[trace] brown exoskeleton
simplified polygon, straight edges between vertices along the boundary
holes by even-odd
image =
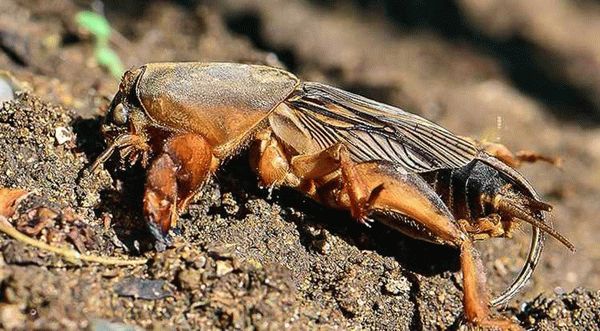
[[[507,320],[490,318],[489,306],[506,302],[524,285],[531,275],[540,257],[545,231],[573,250],[572,244],[554,230],[544,214],[551,209],[518,172],[505,164],[519,162],[502,148],[485,148],[475,141],[457,136],[445,129],[416,115],[319,83],[301,81],[289,72],[267,66],[220,63],[154,63],[126,72],[109,109],[105,132],[111,144],[92,167],[102,164],[116,149],[133,163],[139,160],[148,168],[142,210],[157,241],[163,241],[181,213],[206,180],[226,160],[248,147],[252,148],[251,163],[264,186],[291,186],[325,205],[348,210],[355,219],[364,223],[375,219],[412,237],[459,248],[464,290],[464,309],[467,320],[476,325],[509,328],[513,325]],[[493,237],[509,237],[521,220],[532,225],[532,242],[526,265],[511,286],[495,300],[489,300],[480,260],[472,245],[474,239]],[[501,161],[493,155],[502,150]]]

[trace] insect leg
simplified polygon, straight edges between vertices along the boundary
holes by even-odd
[[[478,146],[488,154],[493,156],[513,168],[518,168],[524,163],[533,163],[539,161],[546,162],[560,168],[563,161],[558,157],[547,156],[530,150],[524,150],[513,153],[505,146],[501,144],[484,141],[477,142]]]
[[[143,211],[149,227],[153,235],[160,241],[164,241],[163,237],[167,234],[171,224],[175,222],[176,216],[177,187],[176,176],[176,165],[168,154],[162,154],[153,161],[148,169],[143,200]]]
[[[203,137],[193,134],[182,134],[170,138],[163,148],[164,152],[168,154],[176,164],[177,168],[176,174],[178,191],[178,196],[177,205],[179,214],[186,209],[190,201],[193,197],[200,189],[212,171],[218,166],[219,160],[213,156],[211,147]]]
[[[330,179],[336,177],[334,173],[339,169],[338,152],[339,146],[334,146],[326,150],[311,154],[305,154],[289,157],[284,147],[277,138],[272,136],[268,132],[258,136],[258,140],[253,146],[250,162],[252,167],[260,177],[261,185],[268,187],[285,186],[291,187],[301,191],[313,199],[317,201],[323,202],[318,191],[318,186],[322,185]]]
[[[460,250],[461,269],[463,274],[463,300],[465,316],[469,322],[477,325],[507,328],[514,326],[510,321],[490,318],[489,301],[481,260],[472,245],[471,239],[459,228],[458,223],[437,195],[417,174],[398,172],[391,163],[369,162],[351,165],[352,171],[347,176],[343,176],[343,180],[355,181],[358,177],[363,186],[362,191],[366,193],[366,204],[361,207],[368,216],[372,216],[389,226],[415,238],[455,247]],[[348,194],[347,190],[343,190],[341,194]]]
[[[164,145],[163,151],[152,163],[148,171],[144,195],[143,208],[150,228],[161,231],[152,231],[159,241],[163,241],[170,228],[176,225],[178,214],[184,210],[191,199],[204,183],[215,163],[211,147],[203,137],[193,134],[183,134],[170,137]]]
[[[505,230],[505,226],[502,222],[501,216],[497,214],[491,214],[485,217],[478,218],[476,222],[470,222],[463,219],[459,220],[459,224],[462,230],[470,234],[474,240],[480,240],[505,236],[511,236],[510,232]]]
[[[294,187],[299,185],[300,181],[297,177],[293,176],[290,171],[290,165],[286,156],[286,152],[281,144],[277,139],[273,137],[268,130],[258,135],[257,140],[252,147],[250,161],[251,166],[260,178],[261,185],[267,187],[271,187],[283,185]]]
[[[90,173],[94,173],[98,168],[101,165],[109,159],[116,150],[120,150],[122,158],[129,156],[132,158],[130,161],[137,159],[138,154],[135,151],[141,152],[143,161],[145,158],[146,152],[149,148],[144,139],[136,135],[130,134],[123,134],[115,139],[97,158],[90,167]]]

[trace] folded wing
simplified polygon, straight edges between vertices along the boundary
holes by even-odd
[[[392,162],[400,166],[408,172],[425,172],[445,168],[456,168],[464,166],[476,157],[478,150],[472,143],[425,119],[397,108],[374,101],[324,84],[308,82],[303,84],[296,94],[286,101],[300,121],[304,125],[314,141],[323,149],[340,142],[344,143],[355,161],[360,162],[383,160]]]

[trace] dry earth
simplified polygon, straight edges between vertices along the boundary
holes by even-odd
[[[3,236],[0,240],[0,323],[4,329],[70,329],[115,330],[122,322],[130,328],[169,329],[283,329],[461,329],[461,278],[456,251],[408,239],[378,224],[369,230],[351,220],[347,214],[325,209],[290,190],[260,190],[243,154],[225,166],[202,192],[183,217],[175,248],[155,254],[141,220],[141,197],[144,173],[140,167],[122,170],[117,160],[111,160],[104,170],[92,176],[84,169],[104,148],[99,129],[102,112],[119,82],[95,64],[91,38],[72,22],[77,11],[89,8],[85,1],[0,1],[0,69],[11,71],[16,83],[14,99],[3,103],[0,112],[0,187],[21,187],[33,192],[21,205],[11,223],[38,239],[93,254],[130,258],[142,256],[149,259],[145,265],[133,267],[75,264]],[[483,28],[497,1],[459,1],[446,11],[462,24],[460,29],[439,23],[439,17],[421,17],[413,0],[397,8],[391,2],[337,1],[231,0],[214,4],[202,1],[104,2],[107,18],[122,37],[114,47],[128,67],[154,61],[227,61],[261,63],[286,67],[305,79],[330,83],[425,116],[462,135],[501,141],[514,150],[530,149],[564,158],[562,170],[544,164],[528,165],[522,171],[554,207],[555,226],[576,244],[578,251],[574,255],[555,242],[549,241],[541,264],[528,288],[499,313],[518,319],[524,327],[536,329],[597,329],[600,322],[600,251],[596,238],[600,228],[600,137],[595,66],[581,71],[580,57],[593,58],[597,52],[581,31],[597,27],[574,25],[578,17],[595,17],[599,5],[590,1],[536,1],[545,10],[519,9],[521,15],[495,21],[493,27]],[[480,246],[491,287],[497,292],[517,273],[528,245],[525,232],[513,240],[483,242]],[[571,38],[555,38],[546,21],[555,14]],[[527,78],[506,64],[508,53],[516,50]],[[540,64],[541,69],[526,66],[544,56],[560,59],[559,65]],[[518,31],[519,44],[514,41],[509,31]],[[530,29],[513,28],[525,20]]]

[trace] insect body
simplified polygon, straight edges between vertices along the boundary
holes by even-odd
[[[514,163],[518,162],[501,148],[488,148],[478,142],[457,136],[445,129],[416,115],[319,83],[303,82],[288,72],[266,66],[222,63],[155,63],[127,72],[111,104],[104,129],[110,145],[94,164],[93,169],[102,163],[116,150],[132,163],[140,160],[148,169],[142,209],[157,242],[164,242],[169,230],[208,177],[226,160],[246,148],[252,148],[251,163],[264,186],[291,186],[325,205],[347,210],[360,222],[380,221],[412,237],[455,247],[460,250],[463,276],[465,317],[473,324],[510,328],[510,321],[490,318],[489,305],[506,302],[524,285],[538,262],[545,232],[572,248],[571,244],[554,230],[544,214],[551,209],[521,175],[492,154]],[[525,267],[511,286],[498,298],[489,300],[479,259],[472,246],[472,240],[493,237],[509,237],[517,224],[523,221],[533,225],[531,249]]]

